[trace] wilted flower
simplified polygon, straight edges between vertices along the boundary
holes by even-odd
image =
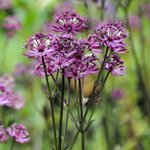
[[[16,123],[12,125],[12,128],[8,127],[9,128],[6,128],[7,133],[13,138],[17,141],[15,142],[26,143],[24,142],[29,142],[30,140],[30,138],[26,138],[29,134],[26,130],[25,126],[21,125],[23,124],[19,124],[17,125]]]
[[[57,32],[70,33],[79,33],[85,29],[87,28],[86,23],[85,25],[86,19],[79,14],[78,15],[75,11],[67,10],[69,9],[64,9],[62,12],[56,13],[54,17],[54,21],[59,25],[57,26],[53,26],[53,30]]]

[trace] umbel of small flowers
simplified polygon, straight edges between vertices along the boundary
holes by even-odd
[[[17,125],[16,123],[12,125],[12,128],[8,127],[7,129],[6,127],[6,130],[9,135],[10,136],[14,139],[15,139],[16,142],[23,143],[31,141],[29,140],[31,139],[26,137],[30,134],[26,131],[26,127],[21,124],[19,124]]]
[[[64,78],[67,77],[69,82],[71,78],[79,81],[79,102],[80,107],[79,116],[80,126],[78,129],[76,136],[81,132],[83,138],[82,145],[82,149],[84,150],[84,125],[83,125],[87,115],[89,107],[91,104],[91,100],[94,99],[95,90],[101,80],[101,76],[105,68],[108,72],[102,86],[103,87],[108,76],[110,72],[111,74],[119,76],[125,74],[124,70],[126,69],[123,65],[124,61],[120,59],[120,57],[115,53],[125,53],[127,52],[125,47],[129,44],[124,43],[124,39],[129,35],[125,30],[125,28],[120,21],[116,20],[113,22],[111,21],[101,22],[97,25],[93,34],[86,37],[88,38],[77,38],[76,34],[81,32],[86,29],[85,18],[73,11],[67,10],[69,9],[65,9],[61,12],[55,14],[54,19],[57,25],[53,26],[53,30],[61,34],[56,34],[48,33],[50,34],[37,33],[28,39],[24,46],[24,55],[30,58],[35,58],[39,60],[35,68],[34,74],[40,77],[46,77],[46,80],[49,92],[47,96],[50,101],[52,110],[52,115],[54,130],[55,149],[61,149],[61,138],[62,118],[64,95]],[[57,145],[56,131],[55,126],[55,121],[53,109],[53,105],[52,100],[56,97],[51,97],[53,92],[51,92],[50,87],[48,80],[48,76],[52,76],[56,85],[57,82],[55,78],[54,80],[53,73],[57,71],[62,74],[62,81],[61,104],[60,118],[59,139],[59,145]],[[91,98],[89,100],[88,106],[84,115],[83,112],[82,104],[83,98],[83,90],[81,84],[81,79],[83,80],[85,76],[90,75],[94,73],[98,73],[98,76],[96,80]],[[92,115],[94,111],[93,109],[87,126],[86,129],[90,126],[91,122]],[[97,56],[103,54],[101,53],[105,52],[104,56],[101,61]],[[101,68],[96,67],[97,62],[100,62]],[[72,148],[77,138],[75,138],[70,148]],[[102,44],[107,50],[101,50]],[[68,98],[70,101],[70,94],[68,94]],[[67,103],[67,107],[69,107],[69,103]],[[68,121],[66,118],[66,125]],[[63,145],[64,147],[64,140]],[[55,95],[55,89],[54,92]]]

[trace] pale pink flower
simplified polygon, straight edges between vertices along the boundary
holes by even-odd
[[[12,128],[8,127],[9,128],[6,128],[7,133],[13,138],[17,141],[15,142],[26,143],[24,142],[29,142],[30,140],[30,138],[26,138],[29,134],[26,130],[25,126],[21,125],[23,124],[19,124],[17,125],[16,123],[12,125]]]

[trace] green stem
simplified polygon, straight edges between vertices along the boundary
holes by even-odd
[[[67,105],[66,117],[65,124],[65,129],[63,139],[62,146],[62,150],[64,149],[64,145],[67,131],[68,123],[69,114],[70,100],[71,88],[70,84],[71,86],[71,80],[72,79],[68,78],[68,100],[67,98],[68,101],[66,105]]]
[[[94,106],[91,114],[87,123],[87,126],[89,124],[93,115],[95,110],[98,103],[97,101]],[[102,91],[108,77],[110,72],[108,72],[103,83],[102,88],[101,86],[101,91]]]
[[[101,68],[96,81],[97,81],[97,86],[98,84],[98,83],[102,74],[102,73],[104,69],[104,65],[105,67],[107,55],[109,48],[107,46],[106,51],[104,56],[104,60],[103,60]]]
[[[74,78],[75,86],[75,93],[76,105],[78,116],[79,120],[81,120],[80,116],[79,107],[78,99],[77,90],[77,82]]]
[[[54,109],[54,99],[48,99],[50,100],[51,109],[52,119],[54,130],[53,129],[54,134],[55,148],[55,150],[57,150],[57,142],[56,129],[55,122]],[[48,77],[45,64],[44,58],[42,55],[42,60],[44,68],[46,81],[48,89],[49,97],[51,98],[51,92],[49,83],[48,78]]]
[[[61,150],[61,138],[62,130],[62,126],[63,112],[63,107],[64,103],[63,105],[64,101],[64,90],[65,82],[65,78],[63,74],[64,72],[64,67],[62,70],[62,86],[61,97],[61,101],[60,112],[60,116],[59,129],[59,150]]]
[[[83,93],[82,89],[83,85],[81,85],[81,79],[77,80],[79,81],[79,102],[80,108],[81,118],[80,122],[82,122],[83,118],[83,111],[82,98],[82,94],[83,96],[82,91]],[[85,137],[84,139],[85,135],[84,137],[84,132],[81,132],[81,136],[82,150],[86,149],[85,148]],[[81,130],[85,129],[84,128],[83,124]]]
[[[55,84],[54,90],[54,94],[56,90],[56,87],[58,91],[61,96],[61,93],[58,87],[55,79],[52,73],[51,76]]]
[[[86,110],[82,120],[79,128],[76,134],[73,142],[69,150],[71,150],[76,141],[77,138],[80,131],[81,131],[83,123],[84,123],[86,117],[90,106],[91,106],[93,98],[94,98],[95,87],[94,85],[93,90],[90,100],[89,98],[89,102]],[[109,72],[106,76],[105,80],[104,80],[102,88],[100,92],[99,96],[101,96],[102,91],[107,78],[108,78]]]
[[[75,124],[78,129],[79,127],[71,111],[69,107],[68,110]]]
[[[51,92],[49,83],[48,79],[47,70],[46,72],[46,67],[43,55],[42,58],[42,60],[45,74],[46,81],[48,89],[49,95],[50,97]]]
[[[14,138],[13,141],[13,142],[10,150],[12,150],[16,141],[15,140]]]

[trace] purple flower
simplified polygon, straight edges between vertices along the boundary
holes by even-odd
[[[17,93],[13,92],[10,96],[9,104],[8,102],[6,105],[7,106],[15,109],[19,109],[18,110],[24,107],[25,103],[25,100],[21,93]]]
[[[29,142],[30,140],[30,138],[26,138],[29,134],[26,130],[25,126],[21,125],[23,124],[19,124],[17,125],[16,123],[12,125],[12,128],[8,127],[9,128],[6,128],[7,133],[13,138],[17,141],[15,142],[26,143],[24,142]]]
[[[6,134],[4,129],[3,126],[0,126],[0,144],[1,144],[5,143],[8,139],[8,135]]]
[[[7,10],[11,8],[12,6],[10,2],[11,1],[5,0],[0,0],[0,11],[5,10]]]
[[[11,38],[14,34],[14,31],[21,29],[21,23],[18,17],[11,15],[13,16],[8,16],[4,18],[4,22],[3,22],[2,26],[6,31],[7,38]]]
[[[21,76],[25,74],[27,71],[28,73],[28,68],[26,64],[22,63],[19,63],[15,66],[13,74],[15,75],[13,76]]]
[[[112,91],[112,96],[113,100],[118,100],[123,98],[124,97],[124,93],[123,90],[118,89],[117,91],[117,89]]]
[[[122,72],[127,69],[122,65],[124,62],[124,61],[120,59],[120,58],[117,54],[113,54],[111,58],[107,58],[105,66],[105,68],[107,71],[112,73],[112,75],[119,76],[124,75],[122,74],[127,74],[127,72]]]
[[[141,24],[140,18],[136,15],[130,15],[129,18],[129,23],[131,27],[131,28],[135,29],[139,29],[139,28]]]
[[[24,44],[25,53],[23,55],[28,57],[31,58],[37,58],[35,57],[42,58],[40,57],[45,56],[49,53],[52,53],[54,50],[51,43],[54,38],[54,35],[52,34],[48,34],[44,35],[43,33],[37,33],[26,41],[28,42]]]
[[[3,106],[9,103],[10,102],[9,99],[8,94],[6,92],[2,93],[1,92],[0,90],[0,106]]]
[[[97,41],[96,38],[93,37],[95,36],[89,35],[87,37],[88,46],[89,50],[93,52],[94,54],[99,55],[99,54],[104,52],[104,51],[100,49],[102,45],[102,42]]]
[[[1,94],[2,92],[11,93],[12,90],[14,86],[14,80],[10,75],[4,74],[5,75],[1,75],[0,78],[0,88]]]
[[[99,72],[99,68],[95,68],[96,65],[95,60],[97,60],[97,58],[93,55],[94,56],[86,57],[84,56],[80,57],[76,57],[75,62],[70,65],[70,66],[65,68],[64,76],[68,77],[69,78],[75,78],[76,80],[92,74],[97,73]]]
[[[86,19],[79,14],[78,15],[75,11],[67,10],[69,9],[64,9],[63,11],[56,14],[55,13],[54,20],[58,25],[59,26],[53,26],[53,30],[56,32],[71,33],[79,33],[83,31],[83,30],[87,28],[86,23],[85,25]]]
[[[96,36],[99,41],[100,41],[107,47],[111,50],[118,53],[127,53],[125,46],[126,46],[130,45],[125,43],[124,42],[123,40],[127,37],[129,33],[126,32],[124,27],[120,21],[116,20],[114,22],[110,21],[105,22],[101,22],[96,26],[96,30],[99,32],[94,31],[94,35]]]

